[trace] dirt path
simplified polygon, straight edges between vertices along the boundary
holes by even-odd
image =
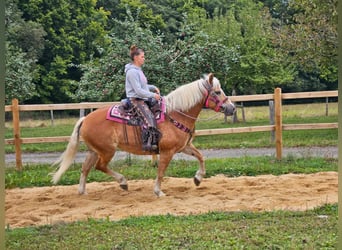
[[[88,195],[81,196],[77,194],[77,185],[67,186],[42,187],[6,190],[5,219],[7,224],[11,227],[23,227],[33,225],[40,225],[82,220],[89,218],[107,218],[114,220],[134,216],[170,214],[177,215],[183,215],[204,213],[210,211],[258,211],[283,210],[307,210],[328,203],[336,203],[338,199],[338,172],[323,172],[314,174],[290,174],[279,176],[267,175],[255,177],[248,177],[228,178],[222,175],[204,179],[200,186],[196,188],[191,178],[165,178],[162,187],[167,196],[158,198],[152,193],[154,180],[134,180],[128,182],[129,191],[121,190],[116,182],[92,183],[87,184]]]
[[[254,156],[276,156],[276,148],[238,148],[236,149],[200,149],[201,152],[205,158],[229,158],[233,157]],[[299,157],[307,157],[314,156],[330,158],[338,158],[338,150],[337,146],[329,146],[327,147],[303,147],[283,148],[283,155],[284,157],[289,155]],[[61,153],[22,153],[22,161],[24,164],[35,163],[45,163],[52,164],[60,157]],[[16,159],[15,154],[5,154],[5,160],[6,166],[14,166]],[[122,151],[118,151],[114,156],[113,161],[121,159],[127,159],[128,153]],[[174,155],[173,159],[190,160],[197,160],[193,157],[180,153]],[[84,161],[85,157],[85,152],[78,152],[75,159],[75,162],[80,163]],[[143,156],[131,155],[132,158],[145,159],[151,159],[151,156]]]

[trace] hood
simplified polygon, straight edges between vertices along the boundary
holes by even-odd
[[[140,70],[140,68],[136,66],[131,63],[129,63],[125,65],[125,74],[129,69],[133,69]]]

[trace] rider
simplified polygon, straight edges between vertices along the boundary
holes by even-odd
[[[160,101],[160,91],[156,86],[148,84],[147,78],[145,76],[141,68],[144,63],[145,59],[145,54],[143,49],[136,46],[132,45],[130,49],[130,57],[132,62],[125,65],[125,75],[126,73],[125,87],[126,95],[129,99],[135,108],[144,119],[142,132],[143,150],[148,151],[154,151],[158,149],[158,143],[160,135],[157,126],[154,116],[146,102],[147,102],[149,98],[153,98]]]

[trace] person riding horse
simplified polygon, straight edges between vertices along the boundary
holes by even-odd
[[[149,99],[153,99],[160,100],[161,97],[159,89],[156,86],[148,84],[147,78],[145,76],[141,68],[144,63],[145,59],[145,55],[144,50],[134,45],[130,46],[130,57],[132,62],[125,65],[125,72],[126,76],[125,85],[126,96],[130,101],[139,114],[143,119],[142,134],[143,150],[148,151],[156,151],[158,148],[158,144],[160,137],[160,132],[158,131],[156,122],[154,116],[151,111],[147,103]]]
[[[159,157],[157,174],[154,186],[154,193],[159,197],[166,195],[161,189],[161,185],[166,170],[174,155],[181,152],[194,157],[199,161],[199,168],[194,177],[194,182],[196,186],[200,185],[206,173],[205,164],[205,159],[199,150],[193,145],[192,141],[195,135],[195,123],[203,107],[229,115],[233,115],[236,109],[234,105],[225,94],[218,79],[211,73],[202,78],[178,87],[167,95],[163,97],[168,108],[165,113],[166,119],[160,124],[159,128],[163,135],[158,144],[159,146],[158,151]],[[61,156],[55,163],[59,165],[58,169],[53,175],[52,181],[55,185],[72,164],[75,158],[82,138],[88,149],[86,158],[83,164],[78,189],[79,194],[86,194],[86,183],[89,172],[93,167],[113,177],[120,185],[122,189],[127,190],[128,186],[126,178],[121,174],[112,170],[108,165],[119,148],[123,151],[138,155],[151,155],[156,153],[154,152],[144,151],[140,145],[136,143],[136,127],[117,122],[107,120],[108,112],[113,107],[104,107],[95,110],[86,116],[80,118],[75,125],[66,149]],[[133,71],[131,68],[128,72]]]

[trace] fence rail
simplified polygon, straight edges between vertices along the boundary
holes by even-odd
[[[282,124],[282,100],[291,99],[318,98],[338,97],[338,91],[301,92],[293,93],[286,93],[282,94],[280,88],[276,88],[273,94],[250,95],[236,96],[232,96],[231,99],[234,102],[259,101],[272,100],[274,101],[274,113],[275,121],[274,125],[258,126],[231,128],[196,130],[194,134],[197,136],[214,135],[238,133],[273,131],[275,135],[276,156],[278,160],[282,158],[282,131],[287,130],[325,129],[333,129],[338,128],[338,123],[323,123],[301,124]],[[5,139],[5,144],[11,145],[15,145],[16,161],[16,165],[17,169],[21,169],[22,165],[21,154],[21,144],[34,143],[68,142],[70,137],[70,136],[47,137],[21,138],[20,133],[20,122],[19,113],[23,111],[40,111],[63,110],[75,110],[94,109],[115,104],[112,102],[92,102],[69,104],[48,104],[26,105],[19,105],[17,98],[12,100],[12,105],[5,105],[5,112],[12,112],[13,132],[13,139]]]

